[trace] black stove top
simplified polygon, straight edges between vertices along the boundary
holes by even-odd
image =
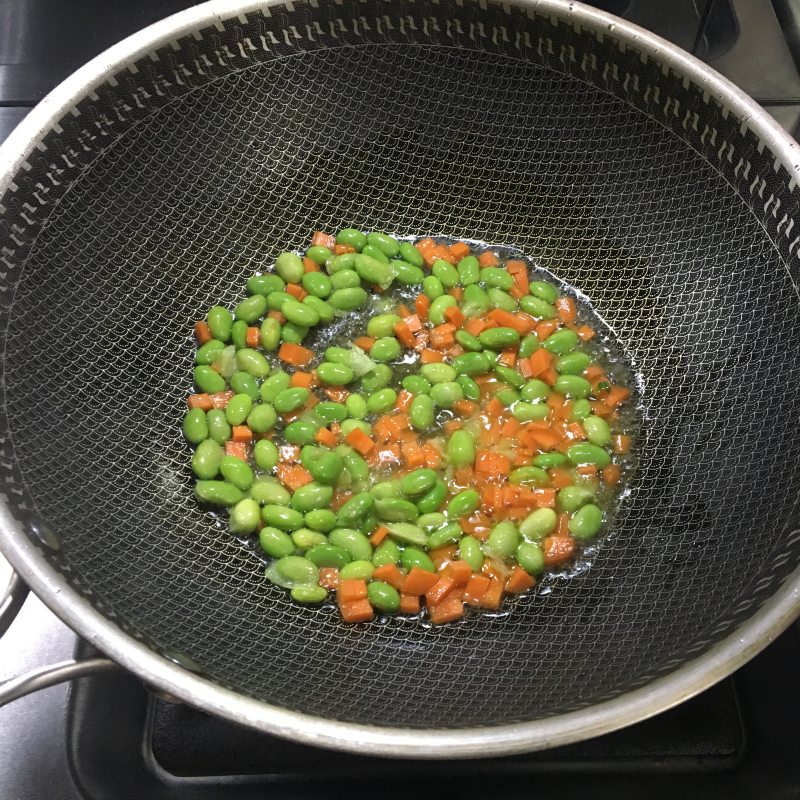
[[[800,697],[796,678],[800,657],[800,626],[794,626],[731,678],[669,712],[629,728],[590,741],[530,755],[461,762],[389,760],[341,754],[298,745],[244,729],[150,695],[137,679],[121,671],[55,688],[0,709],[0,800],[223,800],[253,798],[409,797],[533,797],[545,793],[558,798],[664,798],[800,797]],[[709,62],[764,105],[795,136],[800,118],[800,4],[795,0],[597,0],[596,5],[644,25]],[[126,35],[192,3],[187,0],[137,0],[117,5],[95,0],[0,0],[0,142],[46,92],[82,63]],[[89,650],[32,596],[0,645],[0,679]]]

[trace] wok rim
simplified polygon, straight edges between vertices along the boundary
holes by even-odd
[[[541,750],[608,733],[660,713],[696,695],[732,673],[768,645],[800,615],[800,565],[757,612],[709,650],[666,675],[614,698],[582,709],[542,719],[505,725],[454,729],[415,729],[372,726],[327,719],[289,710],[228,690],[161,657],[98,612],[45,560],[9,510],[4,500],[0,500],[0,551],[45,605],[85,640],[144,681],[204,711],[263,732],[312,745],[369,755],[409,758],[477,758]],[[139,58],[194,29],[266,7],[282,5],[281,0],[211,0],[150,25],[103,52],[67,78],[34,107],[0,147],[0,198],[33,149],[34,143],[92,89]],[[725,78],[689,54],[656,35],[615,16],[569,0],[516,0],[509,4],[601,30],[628,41],[693,83],[736,114],[776,155],[775,169],[782,165],[794,181],[800,184],[800,147],[761,107]]]

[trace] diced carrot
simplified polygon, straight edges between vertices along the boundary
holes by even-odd
[[[335,402],[344,403],[351,392],[342,387],[337,387],[331,386],[329,387],[325,387],[324,392],[326,396],[329,399]]]
[[[621,470],[619,464],[610,464],[602,469],[601,475],[604,482],[607,486],[612,486],[617,484],[620,478]]]
[[[247,327],[246,332],[245,340],[247,348],[257,348],[260,343],[260,332],[258,327]]]
[[[559,320],[565,324],[574,323],[577,315],[576,305],[574,299],[568,296],[559,296],[555,304]]]
[[[214,407],[210,395],[206,393],[200,393],[187,396],[187,405],[189,409],[199,408],[204,411],[209,411]]]
[[[472,575],[472,568],[464,561],[456,560],[448,564],[443,571],[453,580],[453,586],[458,587],[465,586]]]
[[[232,426],[232,435],[231,437],[234,442],[250,442],[253,438],[251,429],[246,426]]]
[[[243,461],[247,461],[248,453],[248,447],[247,442],[230,440],[225,443],[225,451],[226,455],[232,456]]]
[[[374,616],[374,612],[371,605],[367,599],[363,599],[355,601],[349,602],[339,604],[340,613],[344,622],[349,623],[357,623],[371,620]]]
[[[293,366],[305,366],[313,359],[314,355],[313,351],[294,343],[284,342],[279,349],[278,355],[281,360]]]
[[[479,265],[482,267],[494,267],[499,265],[499,259],[496,254],[490,251],[485,251],[478,256]]]
[[[302,300],[308,293],[298,284],[292,283],[288,283],[285,288],[286,292],[294,297],[298,300]]]
[[[342,255],[350,253],[355,253],[356,249],[352,245],[342,244],[334,244],[333,250],[335,255]]]
[[[355,339],[353,343],[358,347],[363,350],[367,352],[371,349],[375,341],[375,337],[364,336],[360,336]]]
[[[474,336],[478,336],[482,331],[486,329],[487,325],[486,321],[476,317],[468,319],[464,324],[462,329]]]
[[[337,593],[337,599],[340,604],[361,600],[367,598],[367,587],[366,580],[357,578],[340,580],[340,584]]]
[[[540,373],[538,377],[544,382],[551,386],[554,385],[558,377],[557,371],[552,367]]]
[[[196,341],[200,345],[204,344],[213,338],[208,325],[205,321],[197,321],[194,325],[194,333]]]
[[[416,442],[406,442],[401,445],[401,451],[407,467],[414,469],[425,465],[425,456],[423,448]]]
[[[527,323],[520,319],[515,315],[503,309],[497,308],[490,312],[487,317],[496,322],[499,327],[508,327],[513,329],[520,333],[525,333],[528,329]]]
[[[490,585],[490,578],[477,574],[472,574],[467,582],[464,593],[464,600],[467,604],[476,606],[481,605],[484,596]]]
[[[406,322],[402,320],[393,326],[394,333],[400,342],[402,344],[406,347],[413,347],[415,341],[414,334]]]
[[[582,325],[576,329],[575,333],[576,332],[581,341],[586,342],[590,341],[594,336],[595,332],[590,326],[586,325]]]
[[[414,595],[420,595],[424,594],[439,581],[439,575],[422,569],[415,565],[406,576],[402,586],[402,590],[403,594]]]
[[[454,258],[449,247],[444,244],[436,244],[430,251],[429,258],[432,258],[431,264],[438,260],[443,260],[452,265],[456,263],[457,259]]]
[[[532,354],[528,360],[530,370],[533,377],[537,377],[552,366],[554,359],[553,355],[548,351],[543,348],[539,348]]]
[[[274,310],[268,312],[267,317],[276,320],[279,324],[283,325],[287,321],[284,315],[279,311]]]
[[[528,294],[529,290],[529,281],[528,277],[527,266],[524,262],[516,260],[510,260],[506,262],[506,268],[512,276],[514,280],[514,286],[510,294],[518,299]]]
[[[521,593],[535,586],[535,580],[523,569],[517,565],[506,582],[505,587],[505,592],[516,594]]]
[[[319,570],[319,575],[318,582],[320,586],[330,590],[339,588],[339,570],[335,567],[321,567]]]
[[[569,514],[563,513],[558,516],[556,529],[553,535],[566,537],[570,536],[569,527]]]
[[[294,372],[290,380],[290,386],[304,388],[309,390],[315,386],[317,382],[316,375],[313,373],[307,373],[299,370]]]
[[[530,365],[530,359],[523,358],[519,360],[519,364],[517,365],[517,369],[524,378],[528,379],[534,376]]]
[[[413,394],[402,388],[398,393],[395,408],[401,411],[407,411],[413,400]]]
[[[314,231],[312,235],[311,244],[313,246],[323,246],[332,250],[336,243],[335,236],[319,231]]]
[[[276,474],[280,482],[293,492],[305,485],[312,482],[313,478],[309,472],[300,464],[285,464],[279,464],[276,468]]]
[[[432,363],[443,362],[444,358],[443,354],[427,348],[420,352],[420,359],[423,364]]]
[[[591,406],[593,414],[603,417],[608,417],[612,415],[613,411],[605,402],[601,401],[592,401]]]
[[[405,594],[401,593],[400,598],[400,605],[399,610],[404,614],[414,614],[419,613],[421,606],[419,596]]]
[[[563,468],[555,467],[548,471],[551,485],[557,489],[572,485],[573,481],[569,471]]]
[[[464,242],[456,242],[450,246],[450,252],[454,259],[458,261],[470,254],[470,247]]]
[[[423,452],[425,460],[425,466],[431,469],[435,469],[441,464],[441,455],[435,446],[429,442],[428,442],[423,445]]]
[[[474,474],[471,466],[467,465],[467,466],[458,467],[454,472],[454,482],[460,486],[469,486],[471,487],[474,481]]]
[[[616,408],[630,396],[630,391],[626,388],[618,386],[612,386],[602,398],[604,403],[612,409]]]
[[[596,465],[589,464],[585,464],[579,466],[575,468],[576,473],[582,476],[588,477],[592,477],[597,475],[598,469]]]
[[[372,579],[382,581],[392,586],[396,589],[400,590],[403,585],[405,576],[394,562],[377,567],[373,572]]]
[[[451,436],[454,432],[461,429],[463,425],[462,420],[458,419],[452,419],[446,421],[443,426],[443,430],[447,436]]]
[[[320,444],[326,447],[333,448],[337,446],[337,438],[330,429],[323,427],[315,433],[315,441]]]
[[[478,450],[475,462],[475,471],[494,475],[507,475],[510,470],[510,459],[503,454],[487,450]]]
[[[364,431],[359,428],[355,428],[345,437],[345,441],[355,449],[363,456],[375,447],[375,443]]]
[[[446,308],[444,314],[445,319],[451,324],[457,328],[461,327],[466,319],[463,313],[458,306],[451,306]]]
[[[316,262],[309,258],[303,256],[303,261],[304,273],[318,272],[321,271],[319,266]]]
[[[431,347],[438,349],[443,349],[451,346],[454,342],[454,335],[456,328],[452,323],[445,323],[433,328],[430,332],[430,341]]]
[[[375,530],[370,537],[370,542],[374,548],[383,542],[385,538],[389,535],[389,530],[384,526],[379,526]]]
[[[575,551],[575,540],[570,536],[548,536],[543,540],[542,545],[545,566],[554,566],[563,562],[571,558]]]
[[[434,624],[442,624],[456,620],[463,616],[463,593],[457,590],[447,594],[442,601],[429,607],[430,622]]]
[[[498,417],[504,414],[505,408],[499,400],[495,396],[485,405],[484,411],[491,417]]]
[[[513,368],[515,365],[517,357],[517,351],[514,349],[509,349],[502,351],[496,363],[499,363],[506,367]]]
[[[485,592],[481,600],[480,605],[485,608],[490,609],[499,609],[502,599],[504,586],[502,581],[497,577],[491,577],[488,589]]]
[[[428,314],[430,306],[430,299],[424,294],[420,292],[415,301],[415,311],[420,320],[425,321],[428,319]]]
[[[538,339],[541,342],[545,340],[558,329],[558,322],[555,320],[544,320],[538,323],[537,323],[535,331]]]
[[[478,406],[475,402],[465,399],[461,399],[455,403],[453,407],[456,413],[461,416],[468,417],[473,415],[478,410]]]

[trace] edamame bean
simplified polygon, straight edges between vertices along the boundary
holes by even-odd
[[[253,454],[255,462],[260,469],[270,471],[277,465],[279,458],[279,454],[275,445],[268,439],[257,440],[253,448]]]
[[[285,282],[277,275],[271,273],[260,275],[254,275],[249,278],[246,285],[248,294],[260,294],[266,296],[276,291],[283,291],[285,287]]]
[[[290,589],[290,594],[293,600],[300,603],[307,604],[314,604],[322,602],[328,597],[328,591],[324,588],[318,585],[310,585],[302,584],[294,586]]]
[[[371,581],[367,587],[367,593],[368,599],[372,606],[380,611],[388,612],[390,613],[398,610],[400,605],[400,596],[397,590],[387,583],[380,581]]]
[[[390,267],[397,281],[404,285],[418,285],[422,283],[425,277],[425,273],[420,268],[399,260],[391,260]]]
[[[447,451],[448,460],[451,465],[456,468],[473,465],[476,455],[476,446],[474,438],[468,431],[462,429],[454,432],[450,438]]]
[[[366,406],[369,413],[380,414],[387,412],[394,407],[397,399],[397,392],[390,388],[385,388],[372,393],[366,402]]]
[[[308,306],[317,312],[321,322],[326,324],[332,321],[335,316],[335,312],[332,306],[324,300],[314,295],[309,295],[302,300],[303,304]]]
[[[319,567],[335,567],[339,569],[352,560],[347,552],[342,548],[326,543],[313,547],[306,552],[306,558]]]
[[[317,566],[307,558],[300,556],[286,556],[274,562],[274,566],[281,576],[294,585],[297,584],[304,585],[313,584],[318,581],[319,575]]]
[[[362,420],[348,419],[341,424],[341,434],[345,439],[356,427],[367,435],[371,437],[372,429],[370,424]]]
[[[396,564],[400,562],[400,548],[392,539],[386,538],[375,551],[372,558],[372,564],[376,567],[391,563]]]
[[[288,283],[300,283],[305,271],[302,259],[297,254],[289,252],[283,252],[277,258],[275,264],[276,271],[281,278]]]
[[[372,547],[367,537],[359,531],[352,529],[341,527],[333,530],[328,536],[329,543],[338,547],[346,551],[353,560],[358,560],[369,561],[373,555]]]
[[[582,421],[591,415],[592,411],[590,400],[581,397],[573,402],[570,418],[573,421]]]
[[[466,375],[468,376],[485,374],[490,371],[491,367],[488,356],[480,351],[460,354],[452,360],[452,366],[458,374]]]
[[[590,357],[586,353],[576,350],[561,356],[556,360],[555,365],[557,371],[561,374],[565,374],[580,375],[589,365],[591,361]]]
[[[427,275],[422,282],[423,293],[432,301],[444,296],[445,292],[444,286],[438,278],[432,275]]]
[[[220,445],[224,445],[231,437],[232,433],[231,428],[225,416],[225,412],[221,409],[211,409],[206,415],[209,436]]]
[[[358,230],[353,228],[346,228],[339,231],[336,236],[336,243],[349,246],[360,252],[367,243],[367,238],[365,234]]]
[[[480,315],[488,311],[491,306],[491,301],[486,291],[476,284],[470,284],[465,287],[461,309],[467,318]]]
[[[231,331],[231,341],[233,345],[237,350],[246,347],[246,343],[248,324],[242,320],[238,320],[233,323]]]
[[[512,296],[500,289],[492,287],[487,290],[487,294],[491,304],[494,308],[498,308],[510,312],[515,312],[517,309],[517,302]]]
[[[556,528],[557,522],[557,514],[553,509],[547,508],[539,508],[527,516],[520,525],[519,529],[522,536],[527,540],[531,540],[538,541],[551,533]]]
[[[261,346],[268,351],[276,349],[280,341],[281,335],[281,324],[275,319],[268,317],[261,323],[259,334],[259,338]]]
[[[196,350],[195,356],[195,363],[199,365],[210,365],[216,361],[225,347],[225,343],[215,339],[211,339]]]
[[[489,287],[499,288],[507,293],[513,287],[514,283],[513,278],[507,270],[496,267],[485,267],[480,270],[479,278],[480,282]]]
[[[361,377],[361,385],[364,390],[371,393],[380,389],[386,386],[391,382],[393,375],[391,367],[385,364],[379,364]]]
[[[194,368],[193,375],[194,383],[200,391],[211,394],[224,391],[227,387],[225,379],[208,365],[199,365]]]
[[[590,503],[585,505],[575,512],[569,521],[568,528],[571,534],[580,541],[586,541],[593,538],[599,531],[602,525],[603,517],[601,509],[596,505]]]
[[[270,366],[265,357],[256,350],[248,348],[241,348],[236,353],[236,363],[239,369],[251,375],[256,378],[263,378],[270,374]]]
[[[352,579],[369,580],[374,572],[376,565],[367,560],[354,560],[340,569],[340,580],[348,580]]]
[[[513,470],[509,476],[509,482],[512,484],[532,484],[538,486],[543,486],[550,482],[549,476],[545,470],[539,467],[533,466],[527,466]]]
[[[375,505],[378,518],[381,520],[393,522],[412,522],[416,520],[418,516],[418,510],[414,504],[404,499],[393,497],[385,497],[383,498],[376,498]]]
[[[419,526],[409,523],[398,522],[396,523],[387,523],[386,526],[393,538],[408,545],[415,545],[421,547],[427,547],[428,541],[427,535]]]
[[[389,259],[380,249],[368,243],[362,250],[361,253],[364,257],[368,257],[379,263],[388,264]],[[358,258],[357,256],[356,261],[357,263]]]
[[[188,411],[184,418],[182,428],[184,437],[192,444],[198,444],[209,437],[209,431],[206,414],[201,408],[195,408]]]
[[[328,261],[326,263],[325,268],[329,275],[332,277],[339,272],[345,270],[354,270],[355,260],[355,253],[346,253],[348,254],[337,255]]]
[[[233,506],[242,499],[242,491],[226,481],[210,480],[199,480],[195,483],[194,490],[194,494],[197,500],[204,503],[217,506]]]
[[[326,533],[335,528],[336,524],[336,516],[334,512],[329,509],[317,509],[307,512],[304,516],[304,521],[307,526],[315,531],[324,532]]]
[[[445,525],[438,530],[430,534],[428,541],[428,547],[432,550],[450,543],[458,542],[463,535],[463,531],[458,523],[452,522]]]
[[[445,288],[453,288],[459,284],[460,278],[458,271],[448,262],[442,259],[438,259],[433,264],[431,270],[432,274],[439,279]]]
[[[343,364],[337,364],[329,362],[323,362],[317,368],[317,376],[321,382],[331,385],[343,385],[352,381],[354,376],[351,368]]]
[[[233,318],[230,312],[225,307],[217,305],[212,307],[209,311],[207,317],[207,323],[213,339],[225,342],[230,340]]]
[[[226,418],[230,425],[235,426],[242,425],[246,419],[252,408],[253,402],[248,394],[242,393],[233,396],[228,402],[225,409]]]
[[[430,490],[435,484],[437,480],[437,474],[433,469],[423,468],[418,468],[407,474],[401,479],[399,483],[401,491],[408,496],[415,497],[423,494]]]
[[[376,247],[387,257],[392,258],[400,253],[400,246],[395,238],[384,233],[376,232],[367,233],[367,243]]]
[[[557,315],[555,307],[542,299],[531,295],[523,296],[519,301],[519,306],[523,311],[537,319],[555,319]]]
[[[549,396],[551,391],[549,386],[544,381],[537,379],[530,379],[523,387],[520,392],[522,400],[530,403],[539,400],[546,400]]]
[[[443,480],[437,479],[436,484],[415,503],[421,515],[437,511],[443,503],[447,493],[447,486]]]
[[[245,461],[233,456],[225,455],[220,459],[219,471],[227,481],[243,491],[247,491],[253,483],[254,479],[254,475],[251,468]]]
[[[521,400],[514,404],[512,410],[512,414],[519,422],[526,422],[536,420],[543,420],[549,415],[550,409],[546,404],[542,403],[534,404],[525,402]]]
[[[611,431],[607,422],[599,416],[591,415],[584,419],[582,424],[588,440],[593,444],[604,447],[610,444],[611,440]]]
[[[329,506],[333,496],[333,487],[316,482],[312,482],[302,486],[295,490],[291,498],[291,506],[297,510],[304,513]]]
[[[479,341],[483,347],[494,350],[500,350],[515,346],[519,343],[520,337],[519,332],[512,328],[506,327],[497,327],[485,330],[480,333],[478,337]]]
[[[480,274],[481,270],[478,258],[473,255],[467,255],[458,262],[457,267],[459,277],[461,285],[465,287],[478,282],[480,278]]]
[[[584,505],[594,500],[594,493],[589,489],[584,486],[568,486],[558,491],[557,504],[561,510],[570,513],[574,512]]]
[[[458,517],[467,516],[473,513],[477,509],[480,504],[480,496],[477,490],[469,489],[460,491],[449,502],[447,506],[447,512],[450,517]]]
[[[261,529],[259,533],[259,542],[262,549],[268,555],[274,558],[282,558],[293,554],[295,550],[295,546],[290,536],[286,533],[276,528],[267,526]]]
[[[403,349],[397,339],[392,336],[390,337],[382,337],[377,339],[370,350],[370,357],[374,360],[383,363],[393,361],[400,357]]]
[[[297,344],[301,343],[310,330],[308,328],[299,326],[291,322],[287,321],[283,325],[281,329],[281,340],[288,343]]]
[[[424,394],[429,392],[431,385],[426,379],[419,375],[412,375],[405,376],[402,381],[402,385],[404,389],[412,394]]]
[[[394,326],[402,320],[397,314],[386,314],[380,314],[370,319],[367,325],[367,334],[371,337],[378,338],[394,336]]]
[[[474,572],[479,572],[483,566],[484,560],[483,550],[480,542],[472,536],[464,536],[459,543],[459,558],[467,563]]]
[[[542,343],[542,347],[554,354],[563,355],[569,352],[575,348],[579,342],[579,338],[573,329],[561,329],[552,334]]]
[[[562,453],[556,452],[538,454],[532,461],[532,465],[544,469],[549,469],[566,465],[568,462],[568,458]]]
[[[296,530],[291,534],[291,538],[296,548],[300,550],[304,553],[309,550],[320,545],[327,545],[327,537],[323,534],[306,527]]]
[[[355,261],[355,269],[359,277],[366,282],[370,284],[376,284],[386,289],[391,283],[394,277],[394,273],[386,258],[381,253],[379,259],[373,252],[369,255],[365,252],[356,256]]]
[[[220,462],[224,454],[222,447],[212,439],[206,439],[197,445],[191,460],[192,469],[197,478],[204,480],[209,480],[215,478],[219,472]]]
[[[343,529],[349,525],[356,524],[374,507],[374,497],[368,492],[360,492],[349,499],[339,510],[337,517],[339,524]]]
[[[229,514],[229,528],[232,534],[249,534],[255,532],[261,520],[261,510],[259,505],[254,499],[244,498],[234,505]]]
[[[361,307],[367,302],[368,296],[367,292],[361,287],[355,287],[351,288],[339,289],[332,293],[328,301],[333,308],[339,311],[352,311]]]
[[[261,475],[252,484],[249,489],[248,494],[251,498],[263,505],[280,505],[284,506],[289,505],[291,497],[290,492],[276,479],[265,475]]]
[[[455,341],[463,348],[468,351],[477,352],[483,350],[482,346],[477,338],[463,329],[455,331]]]
[[[520,535],[515,525],[507,521],[498,523],[492,530],[486,542],[486,551],[499,558],[508,558],[516,552],[519,542]]]
[[[236,320],[243,320],[249,325],[253,324],[265,314],[267,310],[267,301],[265,297],[259,294],[249,296],[238,304],[235,309],[234,315]]]
[[[284,291],[271,292],[267,297],[267,305],[270,311],[280,311],[283,304],[287,301],[296,299],[292,295]]]
[[[408,242],[404,242],[399,244],[399,254],[403,261],[407,262],[418,268],[424,267],[424,259],[420,251],[412,244]]]
[[[347,452],[342,454],[344,465],[351,477],[352,481],[366,481],[370,476],[370,468],[364,459],[350,448],[346,448]]]
[[[410,571],[413,567],[417,567],[423,570],[434,573],[436,572],[435,565],[426,552],[416,547],[408,546],[403,549],[400,556],[401,564],[405,569]]]
[[[438,383],[431,387],[430,396],[436,406],[444,408],[451,408],[460,400],[464,398],[464,393],[460,385],[456,381],[440,383]]]
[[[588,397],[592,390],[591,384],[584,378],[578,375],[566,374],[558,377],[553,387],[554,391],[561,393],[569,397],[584,399]]]
[[[351,393],[347,398],[345,402],[345,408],[349,417],[356,419],[362,419],[366,416],[368,412],[366,400],[359,394],[355,393]]]
[[[511,387],[496,393],[496,397],[505,407],[511,407],[520,400],[520,393]]]
[[[420,367],[420,373],[429,383],[433,384],[445,382],[451,382],[455,380],[457,374],[454,368],[447,364],[443,363],[430,363],[424,364]]]
[[[441,527],[446,524],[447,519],[445,514],[438,512],[434,512],[422,515],[416,520],[416,525],[428,533],[429,533]]]
[[[303,515],[298,511],[285,506],[271,504],[263,506],[262,513],[262,517],[265,523],[270,526],[289,531],[299,529],[303,524]]]
[[[286,440],[292,444],[303,445],[307,445],[315,442],[315,436],[319,426],[309,419],[299,419],[287,425],[284,432]]]
[[[519,345],[518,354],[519,358],[527,358],[533,354],[539,347],[539,342],[538,337],[534,334],[527,334],[522,340]]]
[[[520,389],[525,385],[525,379],[517,371],[502,364],[495,364],[494,369],[495,373],[502,382],[509,384],[515,388]]]
[[[480,398],[480,388],[476,382],[466,375],[459,375],[455,380],[462,389],[465,398],[472,401],[478,401]]]
[[[402,491],[398,481],[381,481],[376,483],[370,488],[370,492],[376,500],[376,507],[378,500],[390,498],[402,498]]]
[[[290,387],[279,392],[274,398],[273,405],[277,412],[283,414],[291,413],[305,404],[310,396],[309,390],[302,387]]]
[[[450,295],[444,294],[432,301],[428,314],[429,320],[435,325],[440,325],[445,323],[445,319],[444,312],[449,308],[457,306],[457,301]]]
[[[318,403],[314,408],[314,413],[323,421],[327,423],[337,421],[341,422],[348,417],[348,411],[346,405],[338,402],[326,402]]]
[[[248,395],[254,401],[258,400],[260,396],[259,387],[257,382],[250,374],[243,372],[235,372],[230,379],[230,385],[235,394],[239,394],[243,393]]]
[[[429,429],[433,424],[434,418],[434,402],[430,396],[426,394],[419,394],[414,396],[408,411],[410,423],[418,431]]]
[[[306,250],[306,257],[318,265],[324,265],[326,261],[333,257],[334,254],[328,247],[320,245],[313,245]],[[306,275],[313,274],[320,274],[318,273],[306,273]]]
[[[542,550],[536,543],[523,541],[519,545],[516,552],[516,559],[519,565],[528,573],[534,575],[539,575],[543,573],[544,569],[544,558]]]
[[[291,301],[286,301],[282,306],[281,311],[290,323],[306,328],[311,327],[319,323],[320,319],[318,314],[310,307],[300,302],[295,300]]]
[[[587,442],[581,442],[570,446],[566,452],[568,459],[575,465],[591,464],[601,468],[607,467],[611,460],[609,453],[600,446]]]
[[[558,291],[552,284],[542,281],[532,281],[529,286],[529,291],[532,296],[537,297],[549,304],[554,304],[558,298]]]

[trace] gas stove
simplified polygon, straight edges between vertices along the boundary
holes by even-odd
[[[528,755],[472,761],[403,761],[335,753],[296,744],[240,728],[151,693],[138,679],[121,670],[48,689],[0,709],[0,799],[5,800],[182,800],[379,796],[473,796],[528,797],[548,792],[558,798],[664,798],[800,797],[800,698],[795,677],[800,659],[800,625],[796,624],[735,675],[676,708],[630,728],[586,742]],[[754,97],[795,137],[800,133],[800,5],[796,0],[600,0],[593,4],[645,26],[705,60]],[[95,0],[5,0],[0,6],[0,141],[52,87],[82,63],[131,32],[192,4],[186,0],[149,0],[111,5]],[[91,649],[31,595],[0,644],[0,681],[47,663],[91,655]],[[0,584],[6,580],[0,563]]]

